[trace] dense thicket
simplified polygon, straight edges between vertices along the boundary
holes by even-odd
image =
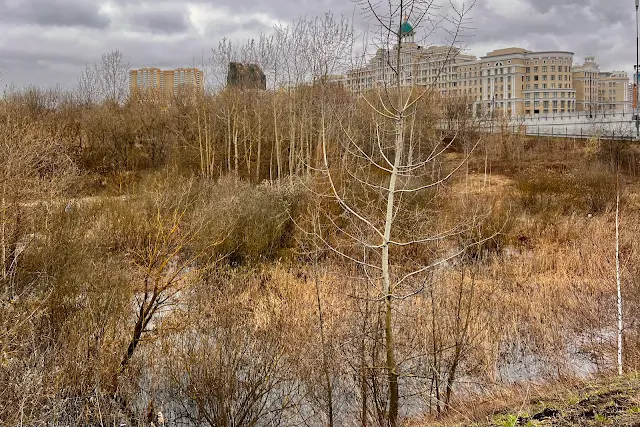
[[[358,138],[364,151],[375,148],[376,122],[361,101],[338,89],[307,87],[288,92],[223,93],[165,107],[137,100],[124,105],[80,106],[58,94],[32,90],[5,98],[1,103],[2,173],[2,309],[0,316],[0,418],[5,424],[46,422],[89,423],[157,420],[158,410],[170,421],[213,425],[324,424],[331,408],[333,422],[385,423],[387,401],[381,305],[363,270],[344,256],[358,254],[348,237],[356,232],[340,205],[328,197],[319,137],[330,138],[332,163],[345,191],[351,179],[375,176],[383,184],[384,173],[362,169],[350,178],[339,161],[350,157],[339,141],[347,135]],[[416,417],[454,405],[512,382],[608,370],[613,360],[614,293],[611,155],[633,159],[633,147],[583,149],[581,142],[536,141],[505,133],[486,139],[452,180],[409,200],[397,218],[399,227],[433,233],[454,228],[475,214],[475,226],[420,248],[396,248],[409,267],[467,248],[461,255],[430,271],[421,293],[399,304],[395,325],[401,387],[401,417]],[[634,232],[639,222],[634,175],[627,174],[623,209],[623,246],[625,273],[626,358],[630,370],[638,347],[635,331],[637,312]],[[447,137],[436,126],[443,110],[431,96],[418,105],[413,132],[419,136],[415,151],[430,152]],[[446,149],[446,157],[433,167],[436,177],[465,157],[478,134],[470,131]],[[317,90],[331,107],[323,127]],[[374,191],[360,199],[363,209],[377,197]]]

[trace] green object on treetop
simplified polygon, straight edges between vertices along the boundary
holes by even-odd
[[[405,20],[400,29],[402,35],[410,34],[414,32],[414,28],[413,27],[408,21],[409,20]]]

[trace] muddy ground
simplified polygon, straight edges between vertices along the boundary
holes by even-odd
[[[574,426],[585,426],[640,427],[640,376],[636,374],[628,376],[606,380],[604,379],[569,387],[562,387],[555,391],[544,395],[532,398],[508,408],[497,408],[472,421],[448,423],[426,423],[425,427],[433,425],[441,426],[470,427],[517,427],[521,426],[532,427],[555,426],[565,427]]]

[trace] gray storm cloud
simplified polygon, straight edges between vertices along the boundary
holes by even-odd
[[[354,19],[356,29],[363,33],[368,24],[370,33],[376,29],[354,2],[342,0],[219,0],[215,2],[200,0],[181,1],[175,0],[142,1],[138,0],[2,0],[0,4],[0,70],[4,75],[3,84],[74,85],[83,64],[98,60],[103,52],[119,49],[134,67],[151,66],[172,67],[193,65],[197,58],[206,57],[222,38],[241,41],[271,30],[271,22],[289,23],[301,16],[313,17],[328,11]],[[635,18],[632,0],[509,0],[523,5],[524,13],[505,13],[501,6],[509,3],[505,0],[478,0],[470,16],[468,46],[470,53],[481,56],[491,49],[510,46],[518,46],[534,50],[561,49],[575,52],[577,62],[588,54],[596,55],[602,69],[620,69],[631,72],[635,57]],[[439,38],[425,42],[439,44]]]
[[[95,28],[106,29],[110,23],[108,18],[99,12],[99,4],[90,2],[75,0],[35,0],[17,1],[7,0],[0,4],[0,21],[4,27],[19,24],[25,24],[46,27],[50,26],[61,27]]]
[[[152,33],[167,34],[173,34],[187,32],[190,26],[190,21],[185,10],[181,8],[170,10],[154,10],[143,12],[139,12],[132,14],[130,21],[132,26],[135,26],[136,28],[146,30]]]

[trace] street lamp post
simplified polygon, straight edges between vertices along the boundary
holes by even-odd
[[[589,70],[589,118],[592,119],[593,117],[593,72]]]
[[[638,48],[640,44],[640,34],[638,28],[638,6],[640,6],[640,0],[636,0],[636,66],[636,70],[634,78],[633,86],[635,89],[634,98],[633,102],[636,107],[634,113],[634,118],[636,122],[636,138],[640,139],[640,117],[638,117],[638,72],[640,72],[640,54]]]

